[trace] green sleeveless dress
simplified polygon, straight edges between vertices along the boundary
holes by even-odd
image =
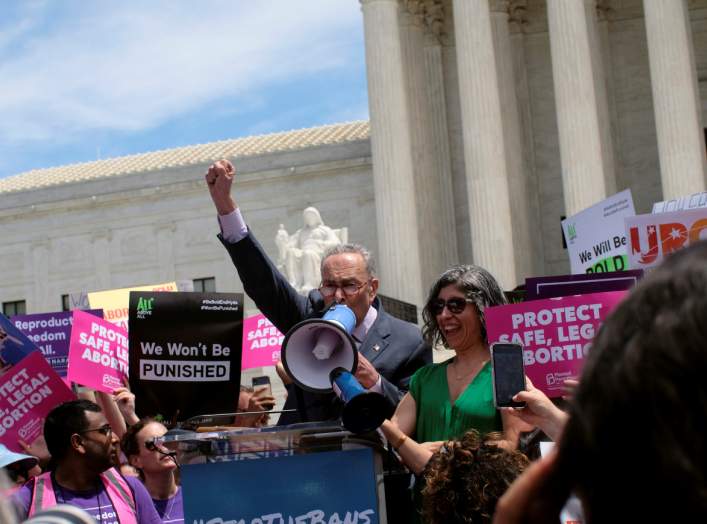
[[[475,429],[483,434],[493,431],[503,431],[500,413],[494,406],[491,366],[490,361],[486,363],[473,380],[459,396],[453,404],[450,403],[447,375],[447,367],[454,359],[450,359],[444,362],[432,364],[422,367],[412,376],[409,391],[416,402],[417,413],[415,439],[419,442],[444,441],[458,439],[468,430]]]

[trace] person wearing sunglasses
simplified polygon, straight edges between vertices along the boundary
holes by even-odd
[[[163,447],[158,447],[154,442],[155,437],[161,437],[167,433],[167,428],[161,423],[151,418],[147,417],[141,419],[135,424],[129,427],[121,440],[121,448],[129,463],[139,472],[139,476],[150,494],[154,505],[164,524],[182,524],[184,520],[183,500],[181,488],[178,484],[176,476],[177,464],[175,456]]]
[[[367,249],[357,244],[348,244],[331,248],[321,257],[321,285],[306,296],[300,295],[274,265],[246,225],[239,209],[231,195],[231,188],[236,171],[229,161],[221,160],[210,166],[205,179],[218,215],[221,230],[220,239],[229,253],[243,283],[244,290],[262,312],[282,333],[286,333],[296,324],[306,319],[320,317],[333,303],[343,303],[353,311],[356,317],[356,326],[352,334],[359,350],[356,378],[365,388],[381,393],[395,406],[407,390],[411,375],[418,369],[432,361],[431,349],[423,340],[418,327],[387,314],[383,309],[377,296],[379,281],[376,274],[373,258]],[[297,410],[281,415],[278,425],[301,422],[300,412],[310,421],[339,419],[342,405],[333,394],[317,394],[302,390],[295,384],[286,384],[288,395],[284,408]],[[281,366],[278,373],[285,373]]]
[[[76,400],[61,404],[53,409],[46,417],[44,425],[44,436],[51,458],[49,471],[29,481],[15,495],[21,518],[26,518],[58,504],[67,504],[86,510],[99,524],[162,524],[161,520],[145,487],[135,478],[124,478],[113,466],[117,463],[119,450],[118,441],[99,406],[89,400]]]
[[[503,436],[497,443],[510,449],[516,449],[520,432],[532,429],[519,419],[495,409],[493,398],[490,352],[487,339],[484,312],[487,307],[505,304],[505,297],[496,280],[486,269],[471,265],[459,265],[446,270],[431,288],[423,312],[423,334],[431,345],[442,344],[455,352],[455,356],[447,361],[426,366],[415,373],[410,381],[410,390],[403,398],[391,420],[402,432],[435,450],[442,442],[460,438],[467,430],[475,429],[482,434],[501,431]],[[404,442],[393,442],[394,447],[399,447]]]

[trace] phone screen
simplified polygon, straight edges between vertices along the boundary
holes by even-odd
[[[495,403],[497,407],[522,407],[526,404],[522,402],[513,402],[512,397],[526,388],[523,360],[523,353],[522,346],[518,344],[492,344],[492,362]]]
[[[252,386],[255,391],[266,389],[268,395],[272,396],[272,392],[270,378],[269,376],[257,376],[252,378]]]

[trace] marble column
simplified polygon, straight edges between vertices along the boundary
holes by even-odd
[[[514,288],[518,281],[514,260],[515,256],[508,177],[509,173],[499,87],[499,74],[495,57],[490,9],[488,1],[453,0],[453,6],[461,108],[466,176],[474,263],[484,267],[494,274],[505,289]]]
[[[685,0],[643,0],[644,7],[653,100],[656,122],[662,186],[664,201],[707,189],[707,163],[693,43],[687,6]]]
[[[424,4],[418,0],[406,0],[400,15],[401,38],[406,76],[406,88],[408,103],[417,212],[420,228],[418,234],[421,256],[421,276],[423,287],[428,288],[447,267],[456,261],[456,241],[450,233],[454,232],[453,209],[445,200],[447,192],[451,198],[451,171],[444,171],[444,159],[438,164],[438,157],[443,156],[440,132],[440,117],[436,106],[440,85],[431,86],[428,82],[427,71],[428,61],[432,68],[442,65],[432,63],[427,53],[426,26],[424,19]]]
[[[531,203],[534,196],[531,191],[531,186],[528,182],[530,171],[524,161],[524,156],[518,102],[515,89],[517,84],[514,73],[513,54],[511,45],[509,21],[509,0],[493,0],[490,2],[492,30],[498,79],[499,92],[508,177],[516,272],[519,279],[535,275],[534,239],[538,237],[537,232],[537,221],[532,213]]]
[[[428,19],[424,45],[424,61],[425,79],[430,113],[429,128],[434,168],[434,178],[437,189],[436,194],[440,227],[443,233],[439,247],[441,260],[445,269],[450,265],[459,263],[459,258],[456,239],[456,222],[455,218],[449,133],[446,110],[446,102],[442,47],[440,40],[439,29],[443,22],[428,14]]]
[[[399,5],[397,0],[361,0],[363,14],[368,86],[369,104],[378,243],[378,255],[382,293],[421,306],[423,298],[420,259],[420,246],[418,238],[418,215],[416,204],[409,109],[405,87],[406,80],[398,19]]]
[[[570,216],[598,202],[616,192],[612,143],[611,137],[606,135],[610,127],[605,120],[608,116],[605,82],[600,81],[602,64],[597,35],[595,0],[547,0],[547,5],[556,106],[559,136],[565,209],[566,214]]]
[[[536,169],[534,134],[527,66],[527,59],[525,50],[526,44],[524,28],[527,22],[526,14],[527,8],[527,0],[511,0],[509,7],[509,28],[511,45],[513,85],[518,109],[518,123],[521,140],[522,159],[521,165],[528,194],[526,200],[530,221],[531,262],[530,269],[535,276],[545,274],[544,259],[544,237],[540,218],[539,193],[539,184]]]

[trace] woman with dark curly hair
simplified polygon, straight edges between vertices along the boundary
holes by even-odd
[[[422,491],[422,514],[424,522],[429,524],[486,523],[491,521],[497,501],[515,479],[529,464],[527,457],[519,451],[509,451],[499,447],[493,443],[494,433],[483,437],[476,431],[472,430],[464,435],[460,440],[447,442],[432,456],[424,472],[426,484]]]
[[[483,268],[471,265],[459,265],[446,270],[431,288],[423,312],[423,335],[432,346],[441,343],[455,351],[455,356],[445,362],[427,365],[416,372],[411,379],[409,391],[403,398],[391,420],[406,435],[428,445],[432,452],[444,441],[460,438],[467,430],[474,429],[483,434],[494,431],[503,431],[499,445],[512,449],[516,448],[520,431],[527,427],[520,419],[498,411],[494,406],[489,348],[486,335],[484,312],[487,307],[505,304],[505,297],[494,277]],[[398,451],[404,445],[405,439],[391,442]]]

